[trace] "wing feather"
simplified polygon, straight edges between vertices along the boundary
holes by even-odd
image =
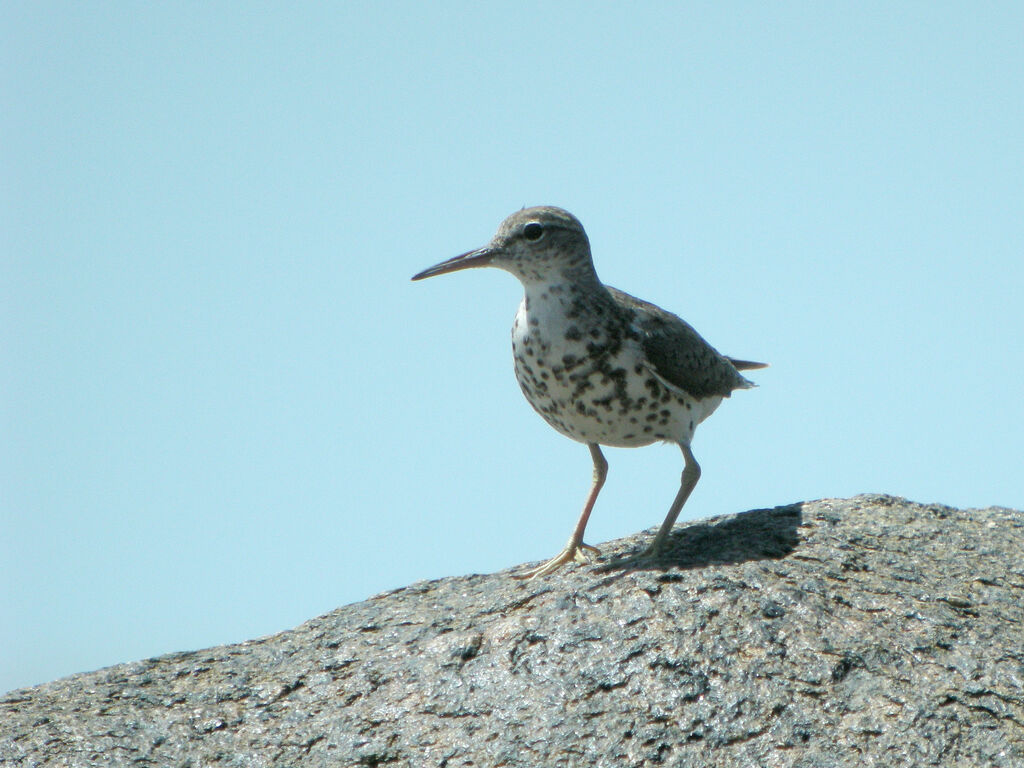
[[[763,364],[732,360],[722,355],[709,344],[688,324],[679,317],[656,306],[613,288],[608,289],[619,305],[634,313],[634,323],[640,332],[642,348],[650,368],[659,380],[696,398],[719,396],[728,397],[733,390],[756,386],[740,374],[736,362],[748,368],[763,367]]]

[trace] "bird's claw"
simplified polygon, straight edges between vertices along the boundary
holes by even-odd
[[[601,554],[599,549],[581,542],[577,543],[570,542],[558,555],[544,563],[521,574],[516,574],[514,578],[526,580],[530,580],[548,575],[554,572],[564,565],[574,561],[584,564],[593,563],[593,558],[590,553],[597,557]]]

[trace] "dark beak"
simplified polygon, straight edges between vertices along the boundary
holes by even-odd
[[[418,273],[411,278],[414,281],[464,269],[489,266],[495,254],[490,247],[486,246],[449,259],[426,269]]]

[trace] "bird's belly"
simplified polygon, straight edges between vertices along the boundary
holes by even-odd
[[[514,334],[513,345],[516,377],[528,402],[557,431],[577,441],[621,447],[637,447],[660,441],[689,443],[697,424],[714,410],[721,398],[700,401],[666,387],[647,370],[639,345],[629,339],[610,346],[586,340],[559,339],[556,344],[535,334]]]

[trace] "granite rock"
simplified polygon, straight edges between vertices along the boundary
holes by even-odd
[[[649,540],[649,532],[604,544],[600,561],[527,583],[511,579],[508,572],[426,581],[341,608],[284,633],[239,644],[165,656],[78,675],[0,696],[0,766],[507,766],[971,766],[1024,767],[1024,514],[1009,509],[961,510],[879,495],[800,503],[677,526],[665,556],[653,563],[631,559]]]

